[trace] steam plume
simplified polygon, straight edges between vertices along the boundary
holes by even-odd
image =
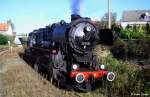
[[[70,0],[71,4],[71,8],[72,14],[75,14],[80,15],[82,10],[83,10],[83,0]]]

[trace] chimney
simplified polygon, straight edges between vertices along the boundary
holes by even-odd
[[[76,14],[72,14],[71,17],[71,21],[73,21],[81,18],[81,16]]]

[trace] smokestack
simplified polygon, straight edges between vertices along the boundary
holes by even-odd
[[[73,21],[80,18],[82,17],[80,15],[83,8],[83,0],[70,0],[71,6],[71,21]]]
[[[76,14],[72,14],[71,17],[71,21],[73,21],[77,19],[81,18],[81,16]]]

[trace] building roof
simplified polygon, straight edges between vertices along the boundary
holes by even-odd
[[[123,12],[122,21],[125,22],[129,22],[140,21],[144,21],[144,19],[143,15],[147,14],[146,13],[150,14],[150,10],[134,10],[130,11],[125,11]]]
[[[0,23],[0,31],[8,31],[9,25],[6,23]]]

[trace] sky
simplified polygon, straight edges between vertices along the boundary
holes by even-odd
[[[64,20],[68,22],[70,22],[71,8],[70,0],[0,0],[0,24],[1,22],[3,23],[10,19],[11,19],[15,26],[15,30],[17,34],[26,33],[28,33],[34,30],[56,22],[58,22],[63,19]],[[111,0],[111,11],[117,13],[117,20],[120,20],[122,16],[123,11],[132,10],[150,10],[150,0]],[[107,12],[108,8],[107,4],[107,0],[83,0],[82,6],[83,5],[82,9],[81,16],[85,17],[89,17],[93,20],[100,20],[105,13]]]

